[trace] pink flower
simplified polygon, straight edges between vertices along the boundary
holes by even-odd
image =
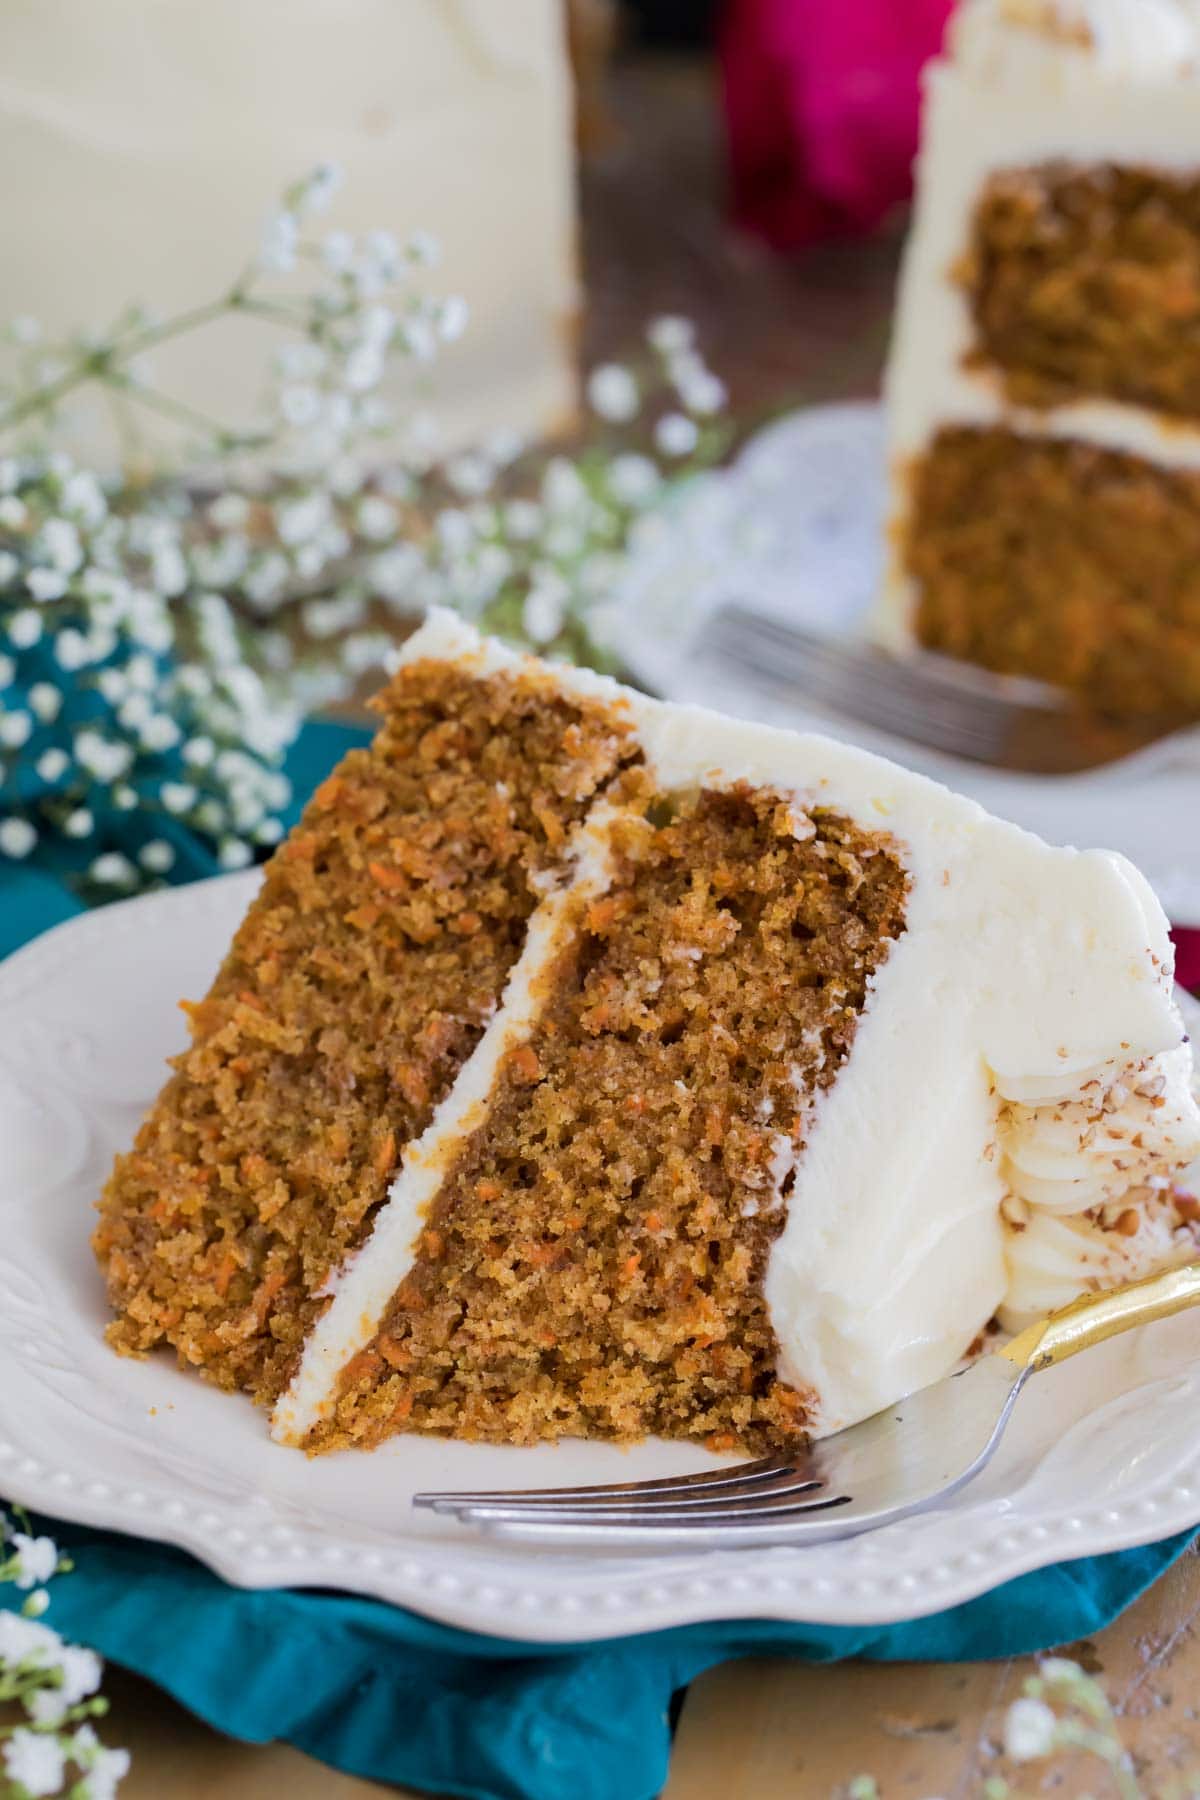
[[[919,70],[939,48],[953,0],[727,0],[720,40],[735,222],[779,249],[793,249],[819,238],[863,233],[877,226],[911,192],[911,168],[918,142]]]
[[[1200,993],[1200,931],[1179,929],[1173,934],[1176,948],[1176,979],[1183,986]]]

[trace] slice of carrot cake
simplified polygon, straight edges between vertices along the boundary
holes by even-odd
[[[890,443],[892,559],[879,628],[892,645],[913,641],[1003,673],[1032,676],[1074,691],[1111,713],[1200,717],[1200,10],[1192,0],[960,0],[946,54],[927,70],[917,204],[905,262],[886,386]]]
[[[95,1241],[116,1313],[110,1340],[132,1354],[165,1342],[215,1380],[272,1405],[279,1440],[325,1450],[416,1430],[516,1442],[571,1435],[699,1437],[718,1447],[759,1449],[847,1423],[946,1373],[998,1312],[1014,1317],[1194,1252],[1194,1206],[1178,1183],[1200,1140],[1165,918],[1140,875],[1116,855],[1055,850],[926,780],[848,747],[652,701],[593,674],[524,659],[439,613],[406,645],[375,742],[334,772],[274,859],[209,996],[190,1008],[193,1042],[106,1189]]]

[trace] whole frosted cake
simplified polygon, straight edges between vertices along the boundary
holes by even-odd
[[[1053,849],[928,781],[852,748],[653,701],[592,674],[524,659],[437,612],[405,647],[373,746],[345,758],[276,855],[208,997],[189,1007],[193,1041],[106,1188],[95,1242],[115,1312],[110,1341],[135,1355],[165,1343],[214,1380],[271,1406],[280,1440],[320,1450],[421,1430],[523,1443],[565,1435],[698,1437],[718,1448],[761,1448],[841,1426],[948,1372],[998,1315],[1012,1319],[1193,1252],[1196,1206],[1179,1181],[1200,1140],[1165,919],[1143,879],[1117,855]]]
[[[4,318],[32,314],[52,343],[85,327],[103,330],[135,301],[164,316],[218,298],[243,268],[279,195],[322,160],[340,165],[347,179],[329,224],[357,235],[383,227],[402,239],[419,229],[434,233],[444,254],[430,291],[464,294],[472,309],[471,329],[439,365],[434,401],[446,443],[475,442],[497,428],[538,437],[561,429],[575,407],[574,327],[578,304],[571,75],[558,0],[204,0],[10,0],[0,23],[0,207],[6,220]],[[241,315],[155,349],[154,385],[210,417],[241,426],[251,420],[279,330]],[[112,421],[103,402],[73,405],[56,423],[56,439],[91,457],[113,457]]]
[[[963,0],[953,19],[947,54],[928,69],[916,204],[886,385],[890,435],[892,559],[880,627],[890,643],[912,642],[1001,671],[1047,679],[1114,713],[1200,716],[1200,9],[1195,0]]]

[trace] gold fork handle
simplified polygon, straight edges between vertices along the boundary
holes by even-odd
[[[1022,1330],[999,1354],[1016,1364],[1035,1371],[1050,1367],[1111,1337],[1200,1304],[1200,1263],[1192,1263],[1106,1292],[1085,1295],[1060,1310]]]

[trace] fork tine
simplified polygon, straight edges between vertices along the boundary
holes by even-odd
[[[456,1509],[463,1505],[534,1501],[584,1501],[611,1496],[633,1502],[643,1497],[682,1496],[733,1488],[799,1473],[803,1465],[800,1457],[784,1459],[774,1456],[689,1475],[640,1482],[599,1484],[535,1489],[434,1492],[417,1494],[413,1503],[433,1510]]]
[[[615,1508],[594,1506],[517,1505],[480,1505],[462,1509],[457,1516],[464,1521],[478,1524],[592,1526],[600,1533],[606,1529],[633,1526],[655,1529],[693,1527],[700,1529],[761,1521],[778,1523],[828,1511],[850,1504],[851,1495],[842,1494],[806,1500],[790,1497],[728,1505],[716,1501],[691,1508],[650,1508],[638,1505]]]
[[[781,650],[747,641],[735,644],[721,640],[719,646],[722,655],[734,660],[774,690],[804,695],[835,710],[876,727],[962,753],[987,756],[1002,747],[1011,724],[1011,712],[970,696],[943,694],[897,670],[860,663],[841,662],[821,652],[806,662],[785,661]]]
[[[772,1500],[820,1492],[827,1485],[823,1477],[806,1470],[785,1470],[773,1479],[765,1478],[738,1484],[717,1484],[694,1491],[672,1489],[659,1493],[625,1488],[598,1489],[582,1498],[572,1490],[548,1490],[539,1495],[516,1492],[485,1497],[458,1494],[416,1495],[415,1503],[442,1514],[460,1514],[478,1509],[518,1507],[549,1515],[574,1510],[603,1516],[632,1508],[648,1514],[684,1509],[697,1512],[734,1506],[758,1506]]]
[[[971,674],[901,661],[869,647],[846,643],[774,621],[732,604],[709,618],[696,650],[732,660],[773,689],[803,694],[819,704],[877,727],[956,754],[992,761],[1002,752],[1022,711],[1018,700],[973,681]],[[1054,706],[1042,703],[1044,717],[1054,717]]]

